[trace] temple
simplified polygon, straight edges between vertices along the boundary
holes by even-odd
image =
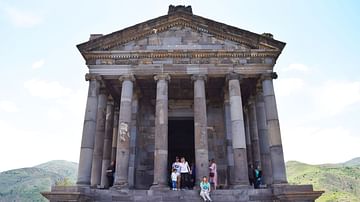
[[[50,192],[41,193],[51,201],[201,201],[195,185],[194,190],[170,191],[169,184],[171,164],[177,156],[183,156],[194,167],[196,182],[209,174],[209,159],[216,159],[218,175],[218,189],[211,194],[215,201],[314,201],[322,192],[313,190],[312,185],[288,185],[287,180],[276,101],[274,91],[273,81],[278,75],[272,70],[286,43],[274,39],[271,33],[257,34],[192,14],[191,6],[174,6],[170,5],[168,14],[106,35],[92,34],[88,41],[77,46],[85,60],[89,71],[85,77],[89,85],[83,129],[78,172],[77,185],[72,187],[53,187]],[[263,179],[260,189],[254,189],[249,182],[250,165],[261,167]],[[112,161],[116,162],[114,183],[111,188],[105,172]]]

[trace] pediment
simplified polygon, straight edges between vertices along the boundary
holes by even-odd
[[[162,51],[166,50],[170,51],[187,50],[194,50],[192,51],[201,50],[248,50],[253,48],[248,45],[242,44],[238,42],[218,38],[211,34],[204,32],[194,30],[189,27],[183,27],[175,26],[177,27],[172,27],[165,31],[161,32],[154,32],[154,33],[132,41],[109,48],[108,50],[113,51]]]
[[[254,33],[211,20],[185,12],[174,12],[127,28],[107,35],[102,36],[84,43],[78,45],[78,48],[82,54],[97,51],[105,51],[122,50],[126,51],[135,50],[198,50],[202,49],[207,50],[214,50],[218,49],[231,50],[252,50],[256,49],[277,51],[281,52],[285,44],[270,37]]]

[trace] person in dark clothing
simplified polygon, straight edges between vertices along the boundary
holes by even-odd
[[[255,183],[255,171],[252,164],[249,164],[248,167],[248,174],[249,182],[250,186],[253,186]]]
[[[109,187],[112,187],[114,182],[115,165],[115,161],[112,161],[109,167],[108,167],[106,171],[106,175],[108,179],[109,185]]]

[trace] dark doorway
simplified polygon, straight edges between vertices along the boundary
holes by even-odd
[[[176,156],[183,157],[187,160],[190,166],[195,162],[194,146],[194,122],[193,118],[183,120],[169,120],[168,123],[168,172],[170,177],[171,170],[171,166],[174,161]]]

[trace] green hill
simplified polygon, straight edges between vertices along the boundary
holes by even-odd
[[[313,165],[306,164],[294,161],[287,162],[287,174],[289,183],[294,184],[313,184],[315,190],[322,190],[326,192],[317,200],[317,202],[346,201],[360,201],[360,163],[359,158],[340,164],[335,164]]]
[[[20,202],[27,201],[31,202],[36,201],[42,202],[43,201],[48,201],[39,193],[45,191],[50,191],[52,184],[53,186],[56,182],[67,181],[67,183],[74,183],[77,173],[77,163],[65,161],[51,161],[46,163],[36,166],[28,168],[23,168],[6,171],[0,173],[0,202],[10,201],[15,202],[19,201]]]
[[[315,190],[324,190],[325,192],[316,202],[347,201],[360,201],[360,158],[356,158],[344,163],[336,164],[311,165],[293,161],[287,162],[287,172],[289,183],[294,184],[313,184]],[[51,161],[40,165],[28,168],[24,168],[11,170],[0,173],[0,202],[11,201],[16,202],[21,201],[47,201],[39,192],[50,191],[51,186],[58,182],[74,184],[76,179],[77,171],[77,163],[65,161]]]

